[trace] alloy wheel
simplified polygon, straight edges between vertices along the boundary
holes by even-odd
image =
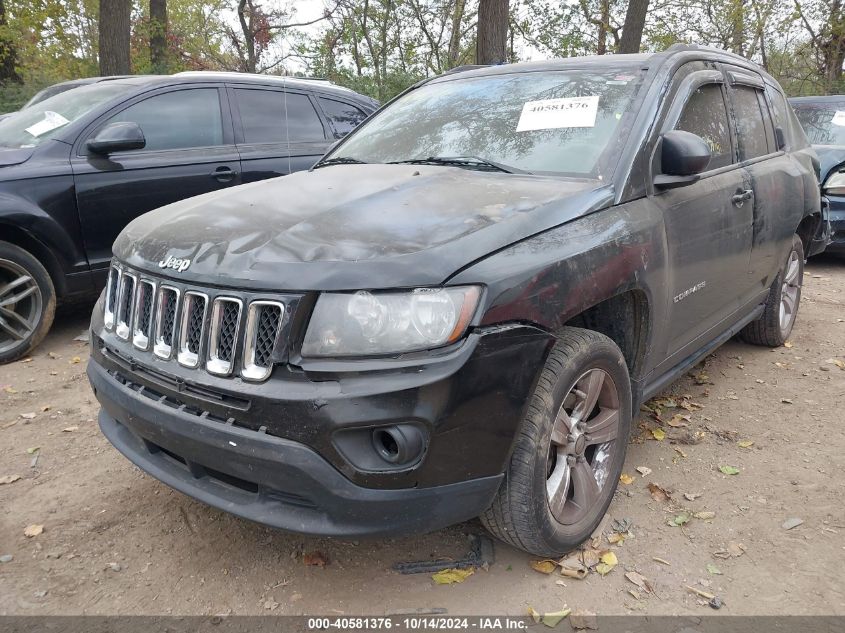
[[[792,250],[785,269],[781,291],[781,300],[779,314],[779,324],[782,332],[787,331],[795,317],[798,305],[798,300],[801,284],[799,254],[794,250]]]
[[[28,340],[37,327],[42,314],[43,305],[42,294],[38,284],[28,271],[13,261],[0,258],[0,353],[14,349]]]
[[[552,515],[562,524],[571,525],[582,519],[598,500],[604,487],[608,485],[608,477],[617,447],[620,422],[619,394],[612,378],[605,370],[595,368],[587,371],[578,378],[565,397],[553,424],[547,466],[546,495]]]

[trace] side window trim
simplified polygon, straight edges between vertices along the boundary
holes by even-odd
[[[675,129],[682,115],[687,104],[695,91],[705,85],[712,84],[719,85],[728,121],[732,162],[727,165],[707,170],[700,175],[702,179],[735,169],[739,167],[737,138],[732,113],[728,99],[726,82],[723,73],[717,70],[702,70],[693,72],[687,77],[683,79],[680,87],[674,96],[659,132],[661,135],[667,131]]]
[[[122,152],[116,155],[130,154],[135,155],[168,152],[180,152],[231,146],[235,143],[232,131],[232,120],[229,107],[227,108],[228,100],[224,94],[224,86],[220,84],[178,84],[154,89],[138,94],[127,100],[114,106],[99,116],[82,130],[77,136],[74,142],[73,155],[78,158],[89,158],[85,144],[105,122],[129,108],[143,101],[168,93],[200,89],[216,89],[221,114],[222,136],[222,144],[213,146],[151,150],[134,150],[130,152]]]

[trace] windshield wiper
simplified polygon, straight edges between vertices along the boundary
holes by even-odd
[[[344,164],[366,164],[366,161],[365,161],[351,157],[344,157],[334,157],[323,160],[314,165],[312,169],[316,169],[321,167]]]
[[[422,158],[399,161],[395,161],[391,164],[443,165],[470,168],[491,168],[497,171],[512,174],[531,174],[532,172],[506,165],[486,159],[474,156],[463,156],[447,157],[434,157]]]

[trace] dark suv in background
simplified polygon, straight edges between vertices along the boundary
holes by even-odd
[[[845,254],[845,95],[793,97],[790,103],[808,138],[820,158],[820,179],[822,190],[829,205],[829,217],[831,228],[831,243],[826,247],[825,252]]]
[[[374,100],[325,81],[227,73],[197,72],[165,76],[120,77],[77,87],[44,100],[0,121],[0,364],[24,356],[49,330],[57,300],[96,294],[104,285],[113,241],[126,224],[143,213],[181,199],[241,184],[283,175],[311,167],[336,139],[342,138],[376,108]]]

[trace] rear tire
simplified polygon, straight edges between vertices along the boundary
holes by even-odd
[[[49,274],[42,264],[28,252],[12,244],[0,241],[0,364],[11,362],[24,356],[40,343],[48,332],[53,322],[56,304],[55,289]]]
[[[631,424],[631,387],[626,363],[621,351],[611,339],[594,331],[566,326],[559,334],[558,341],[549,355],[518,432],[516,444],[503,482],[490,508],[479,518],[493,535],[519,549],[542,557],[555,557],[571,550],[590,537],[606,512],[615,491],[624,461]]]
[[[749,344],[771,347],[778,347],[784,344],[790,335],[794,325],[800,302],[803,279],[804,257],[803,243],[798,235],[794,235],[791,248],[784,265],[771,286],[763,314],[756,320],[746,325],[740,333],[740,339]]]

